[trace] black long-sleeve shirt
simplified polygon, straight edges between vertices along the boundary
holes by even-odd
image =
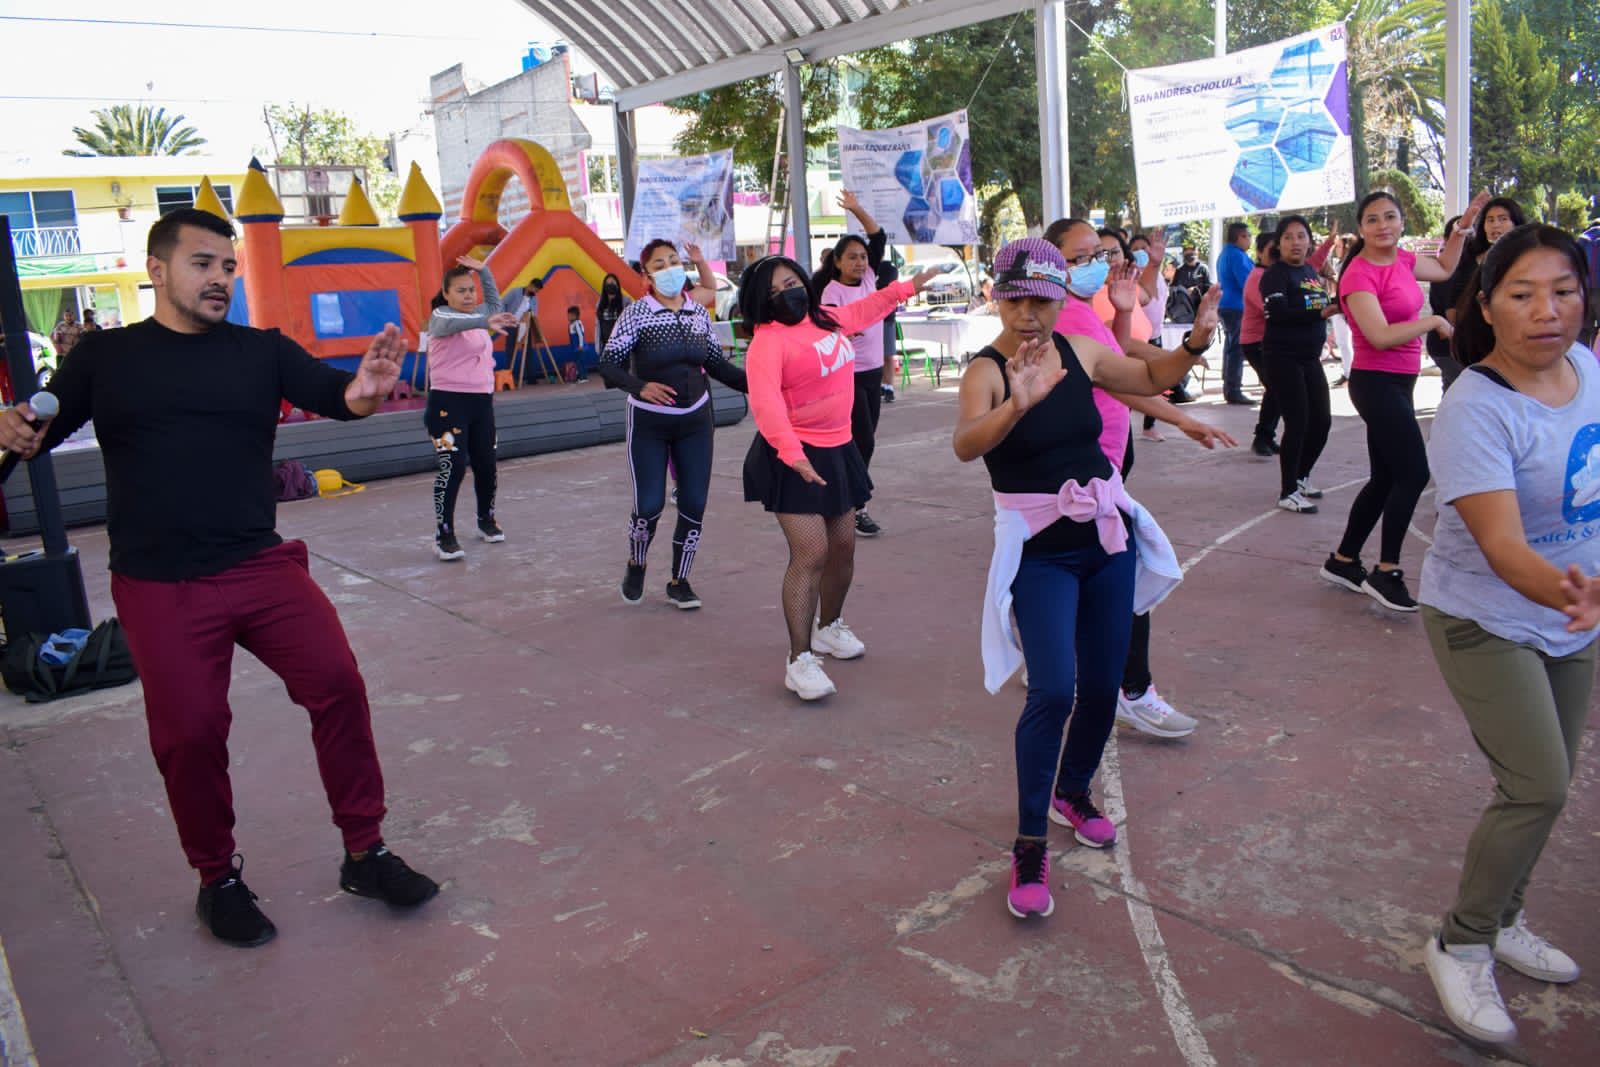
[[[1326,339],[1326,324],[1322,311],[1329,303],[1328,295],[1322,285],[1318,271],[1307,262],[1295,267],[1281,261],[1267,268],[1260,283],[1265,322],[1262,350],[1265,356],[1310,360],[1319,358]]]
[[[179,581],[217,574],[282,541],[275,529],[276,490],[271,457],[282,400],[334,419],[353,420],[343,395],[352,375],[324,363],[278,332],[224,323],[199,335],[173,332],[151,319],[128,327],[86,334],[49,383],[62,408],[45,433],[44,448],[54,447],[92,418],[105,463],[111,571],[140,580]]]
[[[749,392],[744,370],[727,360],[705,308],[689,298],[677,309],[668,308],[649,295],[629,305],[618,319],[595,370],[609,387],[622,389],[636,399],[648,382],[659,382],[675,390],[674,408],[693,408],[707,392],[706,374],[741,392]]]

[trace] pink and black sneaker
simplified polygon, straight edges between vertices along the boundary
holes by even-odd
[[[1116,841],[1116,829],[1113,823],[1101,813],[1091,800],[1087,792],[1070,796],[1053,796],[1049,817],[1055,824],[1073,827],[1078,843],[1094,848],[1106,848]]]
[[[1054,904],[1049,891],[1049,855],[1047,842],[1018,837],[1014,844],[1011,861],[1011,881],[1007,899],[1007,908],[1015,918],[1022,919],[1034,914],[1046,917],[1053,913]]]

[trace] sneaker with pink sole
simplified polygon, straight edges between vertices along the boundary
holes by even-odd
[[[1053,796],[1049,817],[1056,824],[1073,828],[1076,840],[1086,846],[1099,849],[1112,845],[1116,839],[1116,826],[1094,805],[1088,793],[1066,796]]]
[[[1015,841],[1011,857],[1011,877],[1007,900],[1007,908],[1014,917],[1022,919],[1035,914],[1046,917],[1053,913],[1054,904],[1049,889],[1050,866],[1048,844],[1043,841],[1018,837]]]

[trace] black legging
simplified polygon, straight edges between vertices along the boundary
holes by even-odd
[[[1275,398],[1282,415],[1284,429],[1279,456],[1281,497],[1287,497],[1297,489],[1299,481],[1309,477],[1327,442],[1331,427],[1330,390],[1321,366],[1319,350],[1316,356],[1307,359],[1303,355],[1271,354],[1264,356],[1265,368],[1270,382],[1268,395]]]
[[[1348,390],[1352,402],[1365,424],[1372,477],[1355,497],[1338,553],[1355,560],[1381,517],[1380,563],[1398,564],[1406,532],[1419,499],[1430,477],[1425,445],[1414,411],[1413,396],[1416,375],[1356,369],[1349,376]]]
[[[1264,390],[1253,435],[1256,440],[1273,441],[1277,434],[1281,412],[1280,400],[1275,394],[1270,372],[1260,341],[1241,345],[1245,359],[1257,376]]]
[[[437,469],[433,494],[437,530],[441,533],[453,530],[456,500],[469,464],[473,473],[479,522],[494,518],[497,479],[496,468],[496,434],[492,393],[470,393],[430,389],[423,421],[436,450]]]
[[[875,433],[879,423],[882,397],[883,369],[879,367],[868,370],[855,372],[854,379],[855,390],[851,419],[852,438],[865,464],[869,466],[875,449]]]
[[[678,517],[673,540],[672,579],[681,581],[689,576],[699,544],[711,477],[714,429],[712,405],[709,399],[697,410],[680,416],[643,410],[630,403],[627,410],[627,445],[634,496],[629,528],[630,563],[645,567],[648,551],[666,502],[666,483],[669,458],[675,467]]]

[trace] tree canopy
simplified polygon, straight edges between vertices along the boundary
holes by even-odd
[[[331,109],[317,109],[292,103],[267,105],[262,110],[270,145],[270,154],[277,163],[289,166],[343,165],[364,167],[366,171],[366,193],[377,209],[384,214],[392,213],[400,194],[399,180],[388,168],[389,142],[382,137],[362,131],[350,116]]]
[[[133,105],[120,104],[106,109],[93,109],[94,128],[73,127],[72,133],[80,148],[64,150],[63,155],[81,157],[173,156],[196,153],[207,142],[192,126],[184,126],[185,115],[167,115],[164,108],[153,108],[145,104]]]

